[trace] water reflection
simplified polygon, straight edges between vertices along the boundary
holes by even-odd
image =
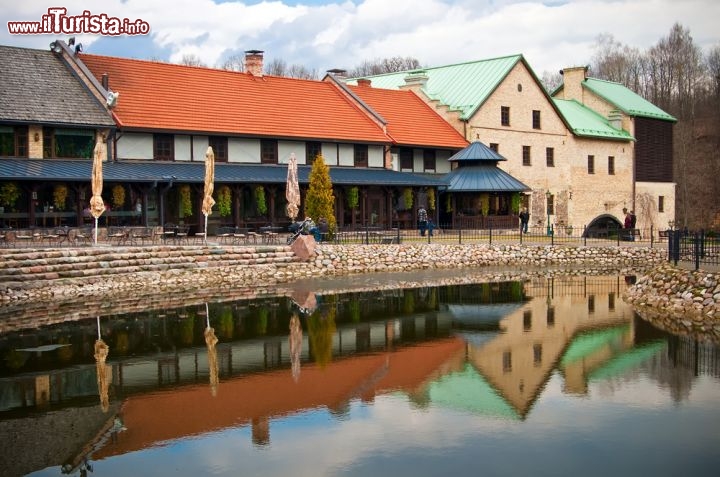
[[[104,466],[103,475],[110,475],[113,468],[129,472],[127,456],[133,455],[135,465],[146,466],[161,449],[188,446],[188,442],[213,442],[219,435],[232,442],[235,450],[219,456],[221,445],[207,455],[230,462],[216,470],[216,474],[236,474],[268,461],[247,451],[240,462],[237,449],[264,447],[277,459],[293,460],[282,449],[302,445],[320,429],[331,429],[338,442],[363,440],[357,426],[365,420],[372,430],[380,418],[407,447],[420,436],[408,423],[423,421],[430,435],[447,434],[449,422],[462,434],[472,435],[482,429],[505,429],[502,423],[515,422],[531,427],[533,414],[541,421],[552,418],[541,399],[597,399],[597,388],[610,397],[640,375],[659,384],[638,392],[642,396],[670,388],[673,401],[690,401],[690,391],[703,375],[713,377],[712,389],[718,389],[718,349],[660,332],[639,320],[619,297],[626,284],[624,277],[587,277],[571,276],[508,282],[350,293],[242,300],[126,314],[104,319],[101,340],[100,321],[84,321],[0,335],[0,431],[5,435],[20,435],[0,464],[14,475],[63,466],[69,474],[84,466]],[[432,475],[409,454],[401,464],[408,475]],[[358,459],[373,459],[397,445],[375,435],[385,448]],[[209,471],[190,462],[181,475],[197,475]],[[544,439],[567,439],[554,427]],[[415,413],[443,417],[433,425]],[[41,434],[51,437],[40,442],[31,436]],[[390,404],[394,410],[389,416],[381,411]],[[459,459],[474,459],[475,449]],[[14,432],[19,425],[29,429],[28,433]],[[98,391],[103,405],[96,413]],[[401,412],[405,400],[412,407]],[[294,435],[292,446],[284,437]],[[720,395],[710,399],[720,405]]]

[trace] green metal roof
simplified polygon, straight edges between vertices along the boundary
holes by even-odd
[[[565,100],[553,98],[554,103],[565,119],[572,131],[577,136],[610,139],[620,139],[630,141],[634,140],[633,136],[623,129],[617,129],[612,126],[608,120],[599,114],[574,100]]]
[[[445,375],[430,384],[428,392],[432,404],[439,406],[470,413],[512,420],[521,419],[521,415],[506,401],[502,395],[495,390],[491,384],[470,365],[466,363],[462,371]]]
[[[588,78],[583,82],[583,86],[614,105],[630,116],[637,116],[676,122],[675,118],[623,85],[619,83],[592,78]]]
[[[453,110],[460,111],[462,119],[469,119],[487,99],[517,63],[523,59],[522,54],[503,57],[422,69],[364,77],[371,80],[373,87],[389,89],[397,89],[405,84],[405,77],[409,74],[425,74],[428,79],[423,89],[426,95],[430,98],[437,101]],[[356,85],[356,79],[347,82]]]

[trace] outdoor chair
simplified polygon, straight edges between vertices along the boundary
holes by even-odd
[[[176,231],[175,238],[178,243],[183,242],[187,244],[188,243],[189,231],[190,227],[185,225],[178,225]]]

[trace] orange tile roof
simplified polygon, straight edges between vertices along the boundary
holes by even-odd
[[[428,146],[436,146],[461,149],[469,145],[464,137],[413,92],[405,90],[393,90],[377,88],[370,86],[348,86],[352,92],[379,114],[388,122],[387,128],[395,143],[401,145]]]
[[[79,58],[100,81],[104,73],[108,73],[110,89],[120,93],[118,104],[114,111],[120,127],[173,132],[191,132],[258,137],[287,138],[377,143],[390,143],[390,139],[366,112],[330,83],[273,76],[256,77],[250,74],[210,68],[188,66],[142,60],[82,54]]]

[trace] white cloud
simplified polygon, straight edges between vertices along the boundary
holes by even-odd
[[[83,10],[131,19],[139,18],[150,23],[153,55],[159,51],[173,62],[187,54],[197,54],[206,64],[216,65],[231,53],[251,49],[265,49],[268,60],[281,59],[290,64],[300,64],[320,72],[336,67],[353,68],[364,61],[393,56],[411,56],[430,66],[522,53],[538,74],[590,61],[597,35],[610,32],[621,43],[644,50],[668,34],[673,24],[677,22],[689,29],[696,42],[704,48],[720,43],[720,33],[714,24],[720,16],[720,3],[713,0],[692,0],[681,2],[670,0],[588,0],[572,1],[434,0],[278,1],[247,4],[237,1],[214,2],[210,0],[126,0],[93,1],[67,0],[61,3],[73,14],[80,14]],[[44,1],[28,0],[4,6],[0,18],[4,26],[10,20],[39,20],[50,4]],[[53,36],[12,36],[3,28],[0,39],[3,44],[45,48]],[[94,51],[92,45],[98,37],[77,35],[87,51],[117,55],[117,51]],[[125,56],[143,57],[144,52],[128,51]],[[103,49],[109,42],[99,42]]]

